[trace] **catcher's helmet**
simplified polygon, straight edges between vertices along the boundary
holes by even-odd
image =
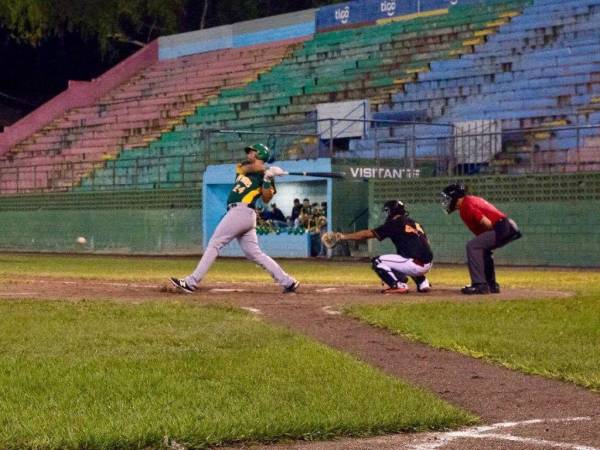
[[[440,193],[441,199],[441,203],[445,211],[449,214],[453,212],[456,208],[457,201],[461,198],[465,196],[467,190],[465,186],[461,184],[450,184]]]
[[[407,215],[407,212],[404,205],[401,201],[397,200],[389,200],[384,203],[383,210],[387,216],[386,220],[390,220],[398,215],[402,216]]]
[[[245,147],[245,152],[248,153],[248,152],[253,150],[257,152],[257,159],[267,162],[270,158],[270,149],[264,144],[260,143],[256,143],[249,146]]]

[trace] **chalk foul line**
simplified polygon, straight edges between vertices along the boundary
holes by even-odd
[[[561,423],[583,421],[590,421],[591,417],[572,417],[574,418],[550,419],[537,419],[515,422],[505,422],[484,426],[480,426],[458,431],[443,433],[434,435],[435,441],[416,443],[409,447],[412,450],[433,450],[440,449],[458,439],[488,439],[508,441],[562,449],[577,450],[600,450],[600,448],[582,445],[573,443],[549,441],[549,440],[518,436],[508,433],[499,433],[498,430],[513,428],[518,426],[533,425],[543,423]]]

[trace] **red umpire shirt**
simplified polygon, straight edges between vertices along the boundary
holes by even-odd
[[[507,217],[506,215],[490,203],[483,199],[483,198],[471,195],[468,195],[464,197],[460,206],[460,216],[465,224],[475,235],[479,235],[488,230],[480,223],[484,216],[490,220],[494,227],[498,221]]]

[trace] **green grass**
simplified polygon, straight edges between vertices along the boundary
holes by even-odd
[[[79,255],[58,255],[0,254],[0,277],[34,276],[69,277],[99,279],[161,281],[170,276],[182,276],[191,273],[197,264],[199,258],[193,257],[118,257]],[[340,284],[373,285],[376,289],[381,284],[367,261],[357,262],[348,262],[313,260],[294,260],[278,259],[283,268],[305,284]],[[540,289],[567,290],[585,293],[594,288],[600,293],[600,271],[510,268],[501,267],[497,269],[499,280],[503,287],[529,287],[534,286]],[[272,282],[271,277],[264,271],[245,259],[219,258],[207,274],[206,282]],[[467,269],[463,266],[434,266],[430,278],[434,284],[460,287],[469,282]]]
[[[284,438],[318,439],[339,435],[364,435],[408,430],[443,429],[473,422],[473,417],[446,404],[429,394],[401,383],[348,356],[281,329],[266,325],[252,316],[230,309],[198,306],[191,303],[161,303],[125,304],[103,301],[70,303],[58,301],[22,301],[0,301],[0,448],[142,448],[160,446],[165,437],[182,444],[198,447],[236,441],[269,441]]]
[[[183,276],[193,272],[200,257],[185,257],[162,258],[55,255],[3,254],[0,257],[0,273],[3,277],[28,276],[71,277],[97,279],[140,280],[152,281],[163,280],[169,276]],[[376,279],[368,264],[357,264],[353,262],[335,263],[324,261],[308,262],[304,260],[290,260],[280,259],[280,263],[290,274],[309,283],[337,283],[339,279],[338,271],[342,270],[356,283],[371,281],[377,286]],[[245,259],[219,258],[208,273],[206,280],[210,282],[221,281],[246,282],[272,282],[270,275]]]
[[[357,306],[349,308],[348,313],[368,322],[433,346],[452,350],[475,357],[497,362],[507,367],[530,373],[572,382],[594,390],[600,390],[600,299],[596,294],[568,299],[521,301],[493,301],[485,300],[459,304],[451,302],[428,304],[398,304],[383,306]]]

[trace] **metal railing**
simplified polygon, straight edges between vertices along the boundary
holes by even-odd
[[[378,167],[394,167],[414,176],[455,176],[460,175],[600,171],[600,126],[569,126],[495,130],[475,133],[462,130],[455,124],[436,124],[425,122],[406,122],[389,120],[325,119],[329,125],[327,134],[317,134],[319,121],[311,120],[254,126],[249,129],[231,129],[191,130],[187,139],[187,152],[174,152],[167,148],[147,150],[147,154],[139,156],[139,150],[134,152],[122,151],[117,159],[78,160],[52,162],[52,156],[48,155],[49,163],[31,164],[25,159],[14,161],[0,160],[0,194],[58,191],[96,191],[127,189],[151,189],[195,187],[201,184],[203,171],[208,164],[236,162],[243,158],[243,146],[255,141],[262,141],[271,147],[277,160],[292,160],[331,157],[338,163],[350,162]],[[363,132],[354,137],[340,137],[334,133],[335,122],[362,123]]]

